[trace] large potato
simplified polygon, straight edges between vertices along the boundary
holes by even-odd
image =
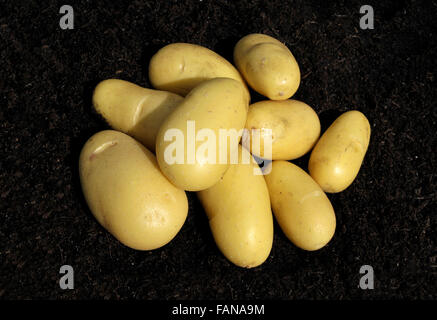
[[[315,111],[305,103],[295,100],[274,101],[269,100],[267,101],[261,101],[250,105],[245,127],[246,127],[250,144],[250,149],[253,155],[263,158],[267,158],[275,160],[292,160],[300,157],[307,153],[315,144],[320,134],[320,121]],[[271,144],[270,150],[267,147],[267,143]],[[271,152],[271,158],[266,154]],[[264,130],[269,129],[269,131]]]
[[[80,154],[79,167],[81,184],[86,201],[91,211],[101,225],[125,245],[138,250],[150,250],[158,248],[166,244],[174,238],[184,223],[188,210],[188,204],[185,192],[172,185],[160,171],[154,155],[138,142],[124,133],[111,130],[106,130],[93,135],[85,144]]]
[[[281,228],[287,237],[297,246],[305,250],[311,251],[320,249],[328,243],[334,234],[336,226],[336,220],[333,208],[329,200],[326,195],[317,183],[304,171],[292,163],[285,161],[273,161],[271,171],[265,178],[269,191],[273,212]]]
[[[310,174],[313,178],[322,188],[325,192],[334,193],[343,191],[354,181],[359,171],[369,144],[371,131],[369,122],[365,116],[361,112],[353,110],[343,114],[335,120],[318,141],[311,154],[308,167]]]
[[[273,236],[273,221],[268,190],[260,169],[246,149],[239,147],[239,164],[231,164],[223,177],[211,188],[198,192],[197,194],[207,214],[212,232],[217,245],[226,258],[238,266],[248,268],[255,267],[263,263],[267,258],[272,248]],[[242,158],[242,152],[247,153]],[[244,158],[250,160],[245,162]]]
[[[203,81],[214,78],[221,77],[231,78],[240,82],[244,85],[245,92],[250,100],[249,93],[242,77],[233,65],[225,59],[213,51],[207,48],[198,45],[186,43],[174,43],[161,48],[152,58],[149,65],[149,78],[153,86],[158,89],[173,92],[184,96],[196,86]]]
[[[251,34],[242,38],[236,45],[234,49],[234,62],[248,84],[256,91],[272,100],[285,100],[291,97],[298,89],[300,82],[300,69],[294,57],[288,48],[282,43],[276,39],[264,34]]]
[[[150,150],[154,151],[156,136],[159,128],[163,121],[175,108],[184,98],[176,94],[169,92],[144,88],[127,81],[115,79],[109,79],[103,81],[98,84],[94,91],[93,98],[93,104],[96,111],[101,114],[111,127],[119,131],[121,131],[135,138],[146,146]]]
[[[203,82],[193,89],[176,109],[164,122],[159,130],[156,142],[156,153],[158,162],[162,171],[173,184],[182,189],[192,191],[198,191],[209,188],[220,179],[228,168],[229,162],[227,158],[222,161],[221,155],[228,156],[232,153],[236,153],[241,135],[232,144],[220,142],[220,131],[231,130],[238,132],[244,128],[247,114],[248,102],[244,87],[240,82],[227,78],[216,78]]]

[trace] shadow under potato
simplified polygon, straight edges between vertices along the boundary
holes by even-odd
[[[340,111],[336,109],[330,109],[325,111],[324,111],[319,114],[319,118],[321,125],[321,132],[320,136],[324,135],[323,134],[329,127],[343,112]]]
[[[321,125],[321,131],[319,139],[325,132],[329,127],[342,113],[342,112],[335,109],[329,109],[331,110],[322,111],[324,112],[320,113],[319,118]],[[314,146],[311,150],[301,157],[289,161],[296,165],[307,172],[308,174],[308,165],[311,154],[314,148]]]
[[[232,64],[234,65],[233,56],[233,54],[234,48],[236,44],[240,39],[239,37],[229,37],[218,41],[214,47],[210,49],[212,50],[227,60]]]
[[[186,191],[187,196],[189,203],[189,213],[188,211],[189,218],[186,220],[190,220],[189,224],[192,222],[202,241],[206,247],[210,250],[212,249],[217,250],[217,255],[221,254],[215,243],[210,227],[208,217],[200,201],[197,196],[196,192],[190,192]]]

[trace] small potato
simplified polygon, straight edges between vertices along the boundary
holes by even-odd
[[[154,155],[138,142],[124,133],[111,130],[106,130],[93,135],[85,144],[80,154],[79,169],[82,188],[88,206],[98,222],[123,244],[134,249],[143,250],[152,250],[163,246],[173,239],[182,227],[187,216],[188,208],[188,202],[185,192],[172,185],[160,171]]]
[[[246,123],[251,153],[261,158],[269,158],[275,160],[290,160],[298,158],[307,153],[315,144],[320,134],[320,121],[315,111],[305,103],[295,100],[274,101],[270,100],[255,103],[250,105]],[[271,150],[267,151],[266,143],[271,143]],[[267,153],[271,151],[272,156],[268,157]],[[265,129],[270,129],[271,135]],[[243,138],[246,140],[247,136]]]
[[[369,144],[371,131],[369,122],[361,112],[353,110],[345,113],[338,117],[322,136],[314,148],[311,154],[308,167],[310,174],[313,178],[322,188],[325,192],[334,193],[340,192],[346,189],[355,179],[359,171]]]
[[[317,183],[304,171],[292,163],[285,161],[274,161],[270,164],[272,167],[270,173],[265,176],[270,196],[273,211],[278,223],[285,234],[295,245],[302,249],[310,251],[317,250],[323,247],[330,241],[334,234],[336,226],[336,217],[332,206],[326,195]]]
[[[267,258],[272,248],[273,236],[273,221],[268,190],[260,169],[246,149],[239,147],[239,160],[237,164],[231,164],[223,177],[211,188],[198,192],[197,194],[208,216],[210,225],[216,244],[228,260],[240,267],[249,268],[255,267],[263,263]],[[244,151],[245,155],[241,156]]]
[[[168,116],[183,99],[181,96],[170,92],[155,90],[144,88],[127,81],[115,79],[109,79],[103,81],[98,84],[94,91],[93,98],[93,104],[95,109],[108,123],[112,128],[125,133],[133,137],[142,143],[150,150],[154,151],[157,132],[164,119]]]
[[[232,143],[221,143],[220,138],[220,131],[227,131],[242,132],[247,117],[248,101],[244,86],[238,81],[228,78],[216,78],[203,82],[193,89],[176,109],[164,122],[159,130],[156,142],[156,155],[161,170],[174,185],[182,189],[190,191],[198,191],[206,189],[218,182],[228,168],[229,161],[220,159],[220,155],[228,156],[237,150],[241,135]]]
[[[249,92],[243,79],[240,74],[232,64],[216,53],[208,48],[193,44],[185,43],[174,43],[166,46],[159,50],[152,58],[149,65],[149,78],[153,86],[158,89],[173,92],[185,96],[196,86],[203,81],[214,78],[221,77],[230,78],[238,81],[244,85],[245,92],[250,100]]]
[[[300,83],[300,72],[299,67],[294,57],[288,48],[282,43],[276,39],[264,34],[250,34],[239,40],[234,49],[234,62],[248,84],[256,91],[272,100],[285,100],[294,95],[298,88]]]

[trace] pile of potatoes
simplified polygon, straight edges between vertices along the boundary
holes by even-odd
[[[105,80],[98,84],[93,95],[93,106],[114,130],[99,131],[87,141],[80,154],[79,166],[82,189],[90,210],[101,225],[126,246],[140,250],[152,250],[163,246],[174,238],[185,222],[188,212],[188,203],[185,191],[195,191],[206,212],[216,244],[225,257],[237,266],[249,268],[262,264],[270,254],[273,240],[273,213],[284,234],[298,247],[310,251],[324,247],[334,235],[336,222],[334,210],[325,192],[336,193],[348,188],[357,175],[368,147],[370,136],[370,124],[360,111],[350,111],[343,114],[320,136],[320,122],[316,112],[308,105],[300,101],[290,99],[298,89],[300,82],[299,66],[289,49],[279,41],[264,34],[251,34],[242,38],[235,46],[234,57],[235,67],[221,56],[202,46],[185,43],[176,43],[165,46],[152,57],[149,66],[149,79],[154,89],[147,89],[126,81],[114,79]],[[259,158],[267,158],[262,149],[267,136],[261,135],[244,147],[237,143],[233,151],[227,143],[228,154],[238,151],[238,161],[209,163],[205,153],[198,153],[194,161],[189,161],[190,153],[201,147],[198,141],[185,141],[183,148],[185,161],[172,163],[165,160],[172,140],[168,136],[169,129],[176,128],[189,137],[187,121],[195,121],[195,134],[207,127],[218,135],[219,129],[252,130],[270,129],[271,154],[269,166],[262,171],[250,153]],[[309,174],[287,160],[299,158],[312,150],[308,166]],[[268,99],[250,105],[250,94],[247,85]],[[257,151],[251,147],[255,142],[262,147]],[[217,143],[217,157],[223,144]],[[242,161],[243,157],[250,157],[251,161]]]

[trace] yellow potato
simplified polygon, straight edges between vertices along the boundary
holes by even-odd
[[[297,246],[305,250],[311,251],[320,249],[330,241],[334,234],[336,226],[336,220],[333,208],[329,200],[326,195],[317,183],[304,171],[292,163],[285,161],[272,161],[272,171],[265,176],[270,196],[273,212],[281,228],[287,237]]]
[[[288,48],[282,43],[276,39],[264,34],[251,34],[242,38],[236,45],[234,49],[234,62],[248,84],[256,91],[272,100],[285,100],[291,97],[298,89],[300,82],[300,72],[299,67],[294,57]]]
[[[371,131],[369,122],[361,112],[353,110],[345,113],[338,117],[322,136],[314,148],[311,154],[308,167],[310,174],[313,178],[322,188],[325,192],[334,193],[343,191],[354,181],[359,171],[369,144]]]
[[[315,144],[320,134],[320,121],[315,111],[305,103],[295,100],[274,101],[269,100],[267,101],[261,101],[250,105],[245,127],[247,130],[252,154],[262,158],[267,158],[275,160],[290,160],[298,158],[307,153]],[[271,149],[265,148],[265,143],[271,143]],[[264,129],[270,129],[271,135]],[[271,151],[271,158],[266,154]]]
[[[81,184],[85,198],[91,211],[100,224],[122,243],[129,247],[140,250],[152,250],[163,246],[173,239],[184,223],[188,210],[188,204],[185,192],[172,185],[160,171],[154,155],[138,142],[124,133],[111,130],[106,130],[93,135],[85,144],[80,154],[79,167]]]
[[[158,162],[162,171],[173,184],[182,189],[192,191],[198,191],[209,188],[217,182],[227,169],[229,164],[227,160],[221,162],[220,155],[229,155],[231,151],[235,153],[241,136],[232,144],[233,150],[231,150],[231,143],[225,144],[220,142],[220,130],[228,130],[232,129],[237,132],[243,129],[247,117],[248,102],[243,85],[238,81],[228,78],[216,78],[203,82],[193,89],[176,109],[163,123],[158,133],[156,144],[156,153]]]
[[[230,78],[241,82],[244,86],[248,99],[250,99],[248,90],[242,77],[233,65],[225,59],[210,49],[198,45],[186,43],[174,43],[161,48],[152,58],[149,65],[149,77],[150,81],[155,88],[172,92],[185,96],[196,86],[203,81],[214,78],[221,77]]]
[[[94,91],[93,98],[93,104],[96,111],[103,116],[112,128],[125,133],[135,138],[146,146],[150,150],[154,151],[156,136],[159,128],[163,121],[175,108],[183,99],[181,96],[170,92],[148,89],[127,81],[115,79],[109,79],[103,81],[98,84]]]
[[[208,216],[210,225],[216,244],[228,260],[240,267],[251,268],[262,264],[267,258],[272,248],[273,236],[273,221],[268,190],[260,169],[246,149],[239,147],[239,164],[231,164],[222,179],[211,188],[198,192],[197,194]],[[247,153],[242,158],[242,152]]]

